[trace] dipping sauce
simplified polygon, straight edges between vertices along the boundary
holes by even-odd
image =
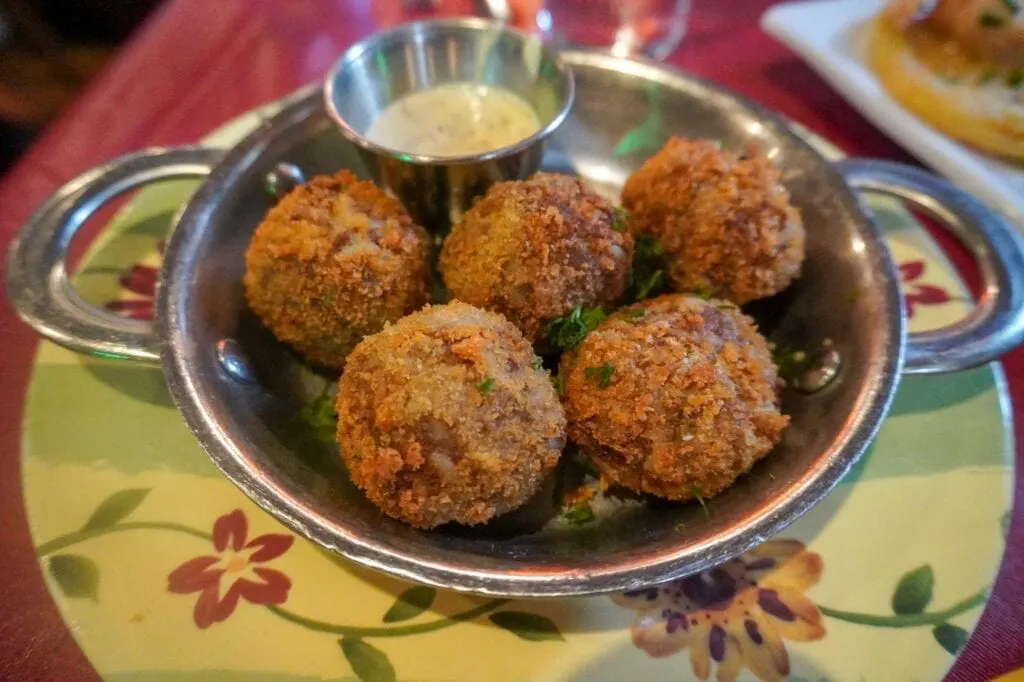
[[[398,151],[421,155],[450,157],[485,153],[520,141],[536,133],[542,126],[534,109],[522,98],[506,89],[475,83],[452,83],[437,86],[405,95],[388,106],[372,124],[366,134],[367,140]]]

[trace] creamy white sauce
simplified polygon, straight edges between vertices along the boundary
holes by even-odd
[[[387,107],[371,125],[365,136],[372,142],[401,152],[431,156],[458,156],[484,153],[516,143],[536,133],[541,127],[537,113],[524,99],[506,89],[475,83],[451,83],[414,92],[400,98]]]

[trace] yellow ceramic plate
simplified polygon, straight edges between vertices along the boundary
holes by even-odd
[[[171,404],[158,368],[86,358],[45,343],[39,352],[27,404],[23,448],[24,487],[32,534],[51,591],[68,625],[96,669],[108,680],[160,681],[315,680],[508,682],[732,679],[851,680],[940,679],[979,617],[1003,550],[1003,527],[1009,507],[1012,447],[1005,392],[997,366],[947,376],[906,378],[874,448],[838,489],[803,519],[758,549],[711,571],[658,588],[588,599],[513,602],[444,593],[382,577],[327,554],[279,526],[217,473]],[[149,316],[160,242],[192,183],[172,183],[146,191],[112,224],[77,278],[85,297],[126,315]],[[874,203],[900,267],[913,329],[935,328],[963,315],[970,307],[948,264],[919,226],[893,203]],[[214,133],[206,142],[229,146],[261,120],[255,112]]]

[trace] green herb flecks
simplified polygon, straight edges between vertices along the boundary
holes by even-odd
[[[639,301],[662,292],[665,283],[664,262],[665,250],[661,243],[649,235],[638,235],[635,240],[635,246],[630,293],[633,300]]]
[[[807,355],[804,351],[798,350],[784,344],[777,344],[772,347],[773,360],[778,370],[780,376],[788,380],[797,376],[804,367],[807,360]]]
[[[996,78],[997,74],[996,70],[988,70],[982,75],[978,81],[978,85],[985,85],[991,82]]]
[[[705,499],[703,492],[699,486],[692,484],[691,486],[691,493],[701,506],[707,519],[711,519],[711,513],[708,505]]]
[[[489,377],[477,384],[477,387],[481,394],[485,395],[489,395],[494,389],[496,385],[496,381],[493,377]]]
[[[595,520],[596,516],[589,503],[584,502],[571,507],[564,512],[564,517],[571,525],[578,526],[584,525]]]
[[[628,226],[631,216],[631,214],[629,210],[621,206],[614,209],[614,215],[612,227],[617,232],[624,232],[628,231]]]
[[[989,11],[985,11],[979,15],[978,20],[979,25],[985,28],[998,28],[1004,26],[1006,23],[1006,19],[999,15]]]
[[[545,334],[552,345],[563,350],[571,350],[580,344],[593,329],[605,319],[606,315],[602,308],[584,308],[577,306],[567,315],[550,321],[545,328]]]
[[[1024,71],[1020,70],[1016,70],[1007,75],[1005,81],[1006,85],[1013,88],[1019,87],[1024,81]]]
[[[551,377],[551,382],[553,387],[559,395],[564,395],[564,379],[560,373]]]
[[[597,383],[600,388],[607,388],[611,383],[612,376],[615,371],[615,366],[609,363],[605,363],[598,367],[588,367],[584,368],[584,374],[586,379],[590,379],[597,378]]]
[[[622,232],[629,231],[631,214],[629,209],[621,206],[615,206],[615,215],[611,222],[611,228],[617,232]]]
[[[640,319],[645,316],[645,311],[641,308],[627,308],[623,310],[623,314],[629,319],[635,321]]]
[[[653,296],[660,292],[664,287],[664,272],[659,268],[646,276],[635,279],[636,286],[634,290],[634,296],[635,300],[642,300]]]
[[[299,410],[299,417],[311,426],[323,437],[333,439],[337,426],[336,397],[333,393],[334,382],[326,381],[319,395]]]
[[[712,293],[709,289],[699,288],[692,291],[689,295],[699,298],[703,300],[710,300],[712,297]]]
[[[591,459],[587,456],[575,445],[567,446],[564,456],[569,458],[570,463],[586,474],[594,478],[600,478],[601,472]]]
[[[531,363],[531,367],[534,369],[541,369],[543,366],[543,359],[537,355]]]

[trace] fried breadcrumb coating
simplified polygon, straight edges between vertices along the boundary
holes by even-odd
[[[730,304],[672,293],[622,309],[591,332],[575,352],[564,354],[561,364],[569,436],[612,483],[637,491],[677,501],[711,496],[726,489],[779,442],[789,419],[780,413],[778,392],[781,384],[767,344],[752,320]]]
[[[526,181],[497,183],[465,214],[446,240],[438,263],[446,285],[454,297],[485,309],[502,313],[534,343],[541,339],[546,322],[570,312],[576,305],[586,308],[611,305],[621,297],[628,283],[634,242],[624,222],[618,217],[614,205],[591,190],[579,178],[539,172]]]
[[[706,140],[690,140],[674,137],[627,180],[622,196],[623,205],[631,211],[633,233],[651,235],[661,243],[666,253],[668,280],[677,292],[699,291],[740,304],[779,293],[799,276],[804,256],[805,233],[799,211],[792,206],[777,169],[759,150],[751,148],[744,157]]]
[[[467,525],[478,524],[521,506],[537,492],[545,475],[555,467],[565,443],[565,418],[559,399],[527,340],[503,317],[457,301],[446,305],[429,306],[363,340],[352,353],[340,382],[338,401],[338,442],[352,480],[386,514],[420,528],[430,528],[452,521]]]
[[[349,352],[363,336],[380,330],[387,321],[393,321],[421,307],[428,300],[428,234],[407,215],[399,203],[370,182],[361,181],[344,169],[334,176],[320,176],[295,189],[270,210],[256,230],[246,254],[246,272],[243,281],[249,305],[280,341],[287,343],[315,364],[341,369]]]

